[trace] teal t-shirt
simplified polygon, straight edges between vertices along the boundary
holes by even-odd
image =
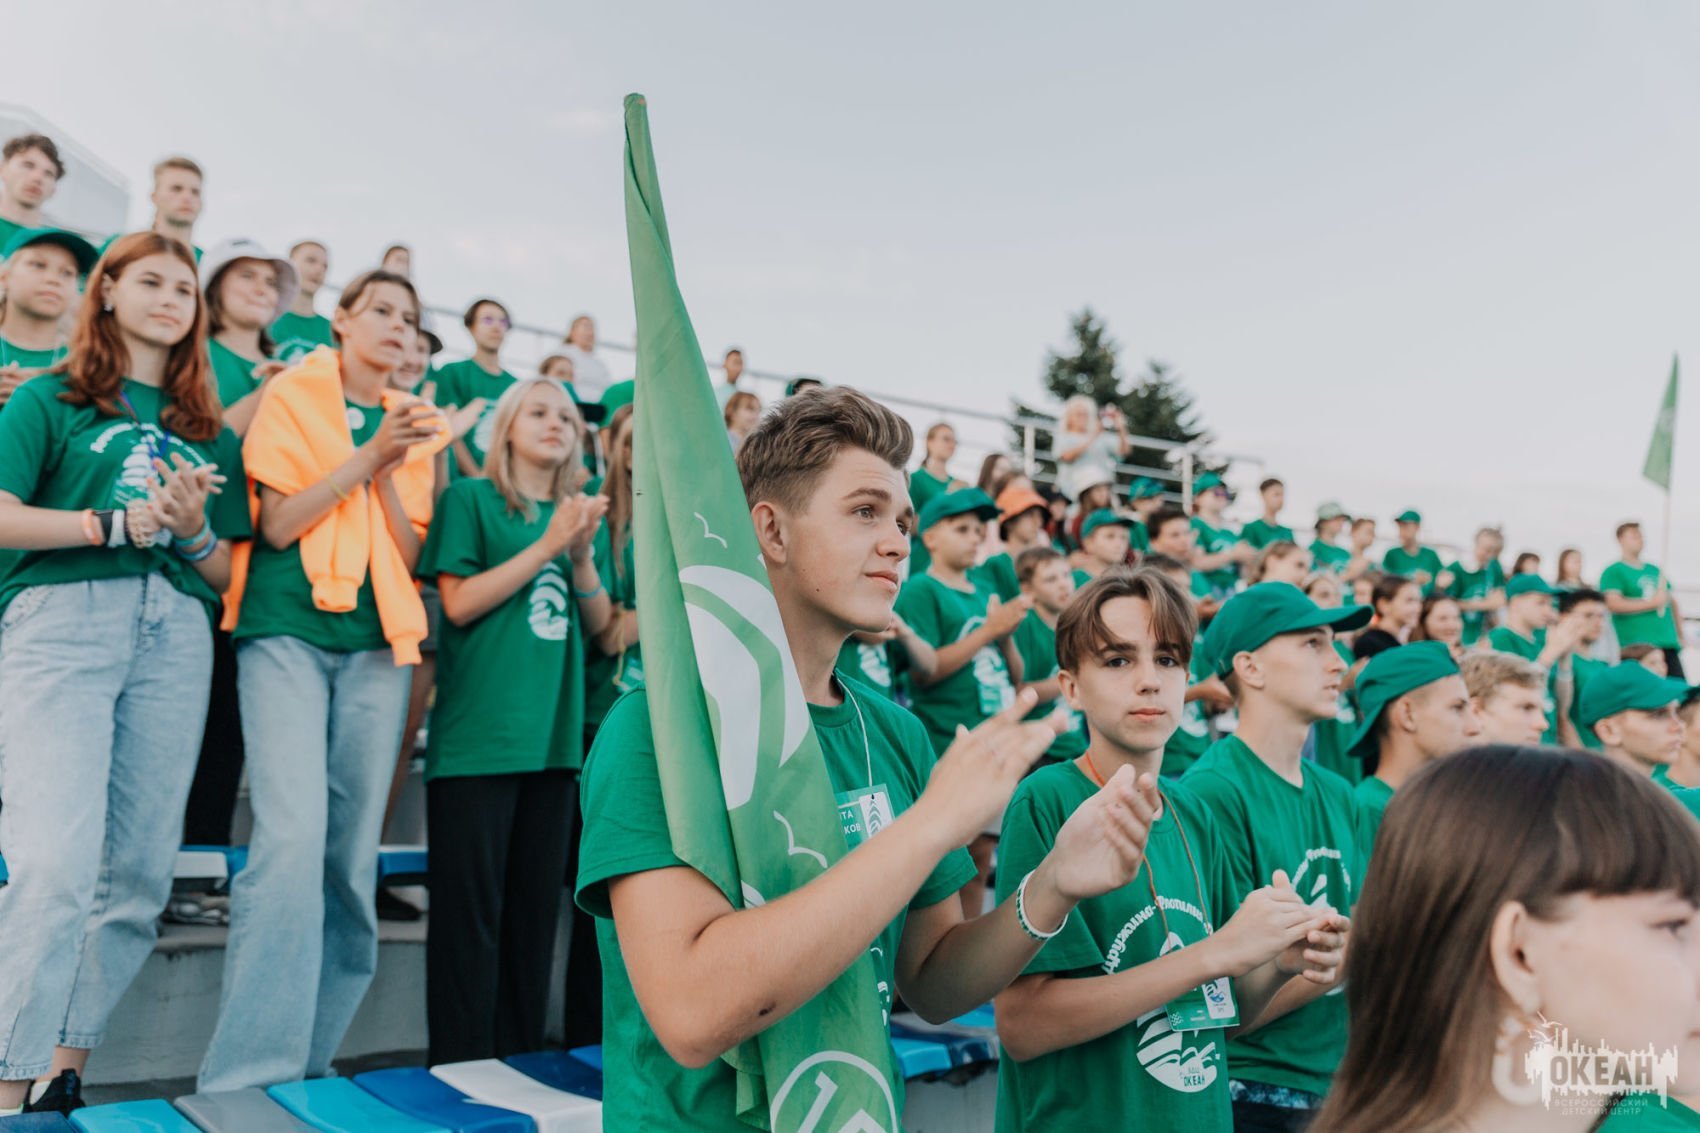
[[[1503,567],[1496,559],[1472,570],[1465,567],[1461,561],[1456,561],[1446,570],[1453,576],[1446,593],[1459,601],[1484,599],[1497,590],[1503,590],[1507,580]],[[1463,645],[1473,645],[1487,631],[1490,611],[1463,611]]]
[[[1443,568],[1439,554],[1432,548],[1421,545],[1416,553],[1407,552],[1402,546],[1396,545],[1387,551],[1383,559],[1383,568],[1388,573],[1414,578],[1421,572],[1427,575],[1427,581],[1422,584],[1422,591],[1425,596],[1432,592],[1435,580]]]
[[[1357,730],[1357,721],[1355,701],[1350,691],[1342,690],[1338,698],[1336,716],[1331,719],[1319,721],[1313,725],[1313,755],[1317,763],[1355,784],[1364,778],[1363,762],[1349,754],[1347,747]],[[1350,649],[1337,639],[1332,645],[1348,668],[1355,662]]]
[[[1395,788],[1377,776],[1369,776],[1358,783],[1354,792],[1360,811],[1361,848],[1366,858],[1370,852],[1387,806],[1393,797]]]
[[[589,731],[597,728],[614,702],[623,694],[642,686],[643,678],[641,641],[617,654],[606,654],[594,642],[587,639],[585,673],[585,722]],[[616,569],[612,535],[605,517],[594,538],[592,552],[599,579],[607,589],[615,617],[623,610],[636,610],[635,540],[627,535]]]
[[[608,900],[607,883],[624,875],[685,865],[673,851],[658,774],[646,692],[640,690],[620,699],[610,711],[587,758],[581,790],[584,821],[577,886],[577,904],[596,917],[603,972],[604,1058],[603,1129],[635,1133],[673,1133],[681,1129],[746,1133],[736,1116],[736,1075],[723,1059],[701,1069],[685,1069],[672,1060],[643,1016],[624,966]],[[841,684],[854,699],[835,706],[809,706],[834,793],[868,787],[868,763],[872,761],[874,785],[886,787],[894,817],[914,805],[930,775],[934,759],[924,730],[910,713],[872,690],[849,681]],[[955,896],[976,871],[966,851],[957,849],[942,859],[907,907],[920,910]],[[879,933],[870,951],[883,992],[882,1003],[867,1006],[889,1015],[897,954],[906,917],[900,916]],[[892,1082],[893,1092],[901,1099],[902,1082]]]
[[[357,593],[355,610],[337,613],[320,610],[313,601],[311,587],[301,560],[299,542],[277,551],[266,539],[254,540],[247,581],[234,635],[237,640],[275,636],[292,637],[329,652],[360,652],[389,648],[377,608],[369,569],[363,577]],[[376,434],[383,418],[383,409],[345,401],[353,444],[358,447]]]
[[[1215,528],[1200,516],[1194,516],[1190,523],[1196,535],[1196,547],[1201,554],[1215,554],[1230,548],[1238,541],[1238,534],[1228,527]],[[1214,594],[1222,596],[1233,591],[1239,579],[1238,564],[1230,563],[1222,567],[1202,573],[1204,578],[1208,580]]]
[[[1629,1095],[1620,1101],[1600,1128],[1600,1133],[1693,1133],[1700,1130],[1700,1114],[1673,1097],[1666,1099],[1662,1105],[1658,1095]]]
[[[849,638],[841,648],[836,666],[839,673],[864,684],[889,699],[895,699],[895,679],[891,643],[869,644]]]
[[[1292,529],[1284,525],[1271,524],[1259,517],[1244,526],[1240,534],[1240,540],[1258,550],[1275,542],[1284,541],[1297,543],[1297,539]]]
[[[286,312],[270,327],[270,335],[275,344],[274,357],[288,363],[294,363],[319,346],[336,347],[330,319],[320,315],[303,316],[292,312]]]
[[[1002,602],[1013,601],[1020,593],[1020,586],[1012,557],[1006,552],[1001,552],[988,558],[970,571],[970,576],[980,585],[999,597]]]
[[[22,371],[37,370],[44,370],[55,365],[68,355],[68,347],[60,346],[44,350],[27,349],[16,345],[0,336],[0,368],[16,365]],[[4,403],[0,403],[0,410],[4,409]]]
[[[926,727],[937,754],[942,754],[954,739],[958,724],[971,728],[1014,702],[1014,690],[1003,653],[996,642],[982,647],[969,662],[946,679],[913,690],[912,709]],[[910,578],[903,586],[896,603],[896,612],[920,638],[937,649],[955,643],[984,624],[990,592],[975,583],[971,590],[959,590],[928,574]]]
[[[948,477],[941,480],[922,466],[912,472],[909,479],[909,491],[912,505],[917,515],[929,500],[947,491],[951,481]],[[930,555],[918,533],[911,538],[909,565],[909,577],[916,577],[924,573],[930,564]]]
[[[1227,736],[1213,745],[1181,780],[1211,809],[1221,833],[1234,875],[1236,904],[1255,888],[1270,884],[1275,870],[1285,870],[1299,896],[1312,905],[1325,905],[1349,917],[1361,891],[1364,868],[1353,789],[1345,780],[1310,761],[1300,761],[1302,788],[1279,776],[1236,736]],[[1228,1045],[1230,1076],[1237,1079],[1325,1094],[1345,1050],[1347,1011],[1342,987],[1336,986],[1328,994]]]
[[[1022,659],[1024,683],[1034,683],[1054,676],[1058,670],[1055,630],[1042,619],[1037,610],[1030,610],[1014,632],[1013,640]],[[1084,752],[1088,742],[1085,722],[1081,713],[1069,707],[1061,696],[1038,705],[1028,714],[1027,719],[1037,720],[1047,717],[1060,708],[1068,713],[1070,727],[1053,742],[1045,755],[1058,760],[1074,759]]]
[[[227,408],[259,388],[260,382],[253,374],[253,369],[265,359],[248,359],[214,339],[208,338],[208,349],[215,387],[221,405]]]
[[[205,442],[188,441],[163,429],[159,415],[169,403],[160,389],[125,378],[122,389],[129,413],[116,417],[102,415],[95,406],[75,407],[58,398],[66,390],[65,375],[47,374],[28,380],[15,390],[0,421],[0,489],[35,507],[67,511],[118,509],[146,496],[155,458],[180,457],[194,466],[214,464],[231,486],[207,499],[206,512],[214,533],[221,539],[248,538],[251,528],[246,499],[238,486],[246,482],[239,439],[227,427]],[[220,599],[190,563],[168,545],[142,548],[131,545],[115,548],[86,546],[42,551],[23,551],[9,557],[0,584],[0,611],[26,587],[161,574],[175,588],[205,603],[210,619]]]
[[[1022,1061],[1002,1059],[998,1075],[996,1133],[1098,1133],[1101,1129],[1229,1133],[1233,1126],[1222,1030],[1174,1031],[1166,1011],[1159,1007],[1096,1039]],[[1052,974],[1060,978],[1092,978],[1122,972],[1202,940],[1234,915],[1237,897],[1223,841],[1210,811],[1182,784],[1164,783],[1165,809],[1149,831],[1144,862],[1133,881],[1107,894],[1081,902],[1025,969],[1025,974]],[[999,845],[998,898],[1005,901],[1051,849],[1063,824],[1098,788],[1073,760],[1035,771],[1021,782],[1006,812]]]
[[[1313,540],[1309,547],[1315,569],[1336,574],[1343,574],[1351,560],[1352,555],[1349,550],[1324,541],[1320,539]]]
[[[1203,701],[1195,699],[1184,704],[1179,725],[1165,746],[1160,775],[1167,779],[1176,779],[1182,776],[1212,743],[1209,720]],[[1211,675],[1204,662],[1201,633],[1195,640],[1190,671],[1190,683],[1195,684]]]
[[[1611,667],[1608,663],[1574,653],[1571,658],[1574,684],[1573,694],[1570,707],[1570,718],[1585,749],[1599,751],[1603,745],[1591,727],[1582,723],[1578,714],[1584,688],[1595,677]]]
[[[1624,615],[1612,614],[1612,621],[1620,644],[1649,644],[1662,649],[1681,648],[1680,632],[1676,624],[1674,608],[1668,604],[1663,614],[1656,610]],[[1607,567],[1601,576],[1600,589],[1603,593],[1616,593],[1630,599],[1645,599],[1657,596],[1662,576],[1657,566],[1644,563],[1636,567],[1620,561]]]
[[[477,464],[482,467],[492,439],[493,420],[496,403],[500,397],[517,379],[504,369],[499,374],[491,374],[473,360],[469,358],[448,364],[437,371],[437,403],[444,406],[466,406],[479,397],[486,400],[479,419],[463,440]]]
[[[504,774],[580,768],[584,731],[584,650],[570,560],[564,554],[551,560],[526,584],[470,625],[460,626],[445,616],[439,628],[435,699],[428,736],[426,777]],[[430,582],[445,574],[466,579],[501,565],[535,544],[547,528],[556,506],[551,500],[537,503],[534,518],[512,510],[492,481],[463,478],[448,487],[438,501],[416,573]]]

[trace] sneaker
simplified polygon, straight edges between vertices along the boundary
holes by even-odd
[[[423,910],[400,897],[392,889],[383,886],[377,890],[375,904],[377,915],[380,920],[396,922],[415,922],[423,918]]]
[[[81,1093],[81,1080],[77,1071],[66,1069],[52,1080],[43,1094],[35,1101],[26,1101],[22,1113],[55,1113],[66,1115],[85,1106]]]

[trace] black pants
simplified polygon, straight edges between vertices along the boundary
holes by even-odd
[[[1687,680],[1681,662],[1681,649],[1666,648],[1662,650],[1666,661],[1667,669],[1670,677],[1681,680]]]
[[[1232,1105],[1233,1115],[1233,1125],[1235,1133],[1302,1133],[1315,1118],[1315,1112],[1307,1109],[1294,1109],[1248,1101],[1234,1101]]]
[[[237,687],[237,660],[231,635],[216,629],[213,634],[213,664],[210,694],[201,749],[185,812],[183,842],[190,845],[230,845],[233,819],[245,756]]]
[[[603,1010],[600,953],[596,933],[596,919],[575,905],[572,912],[572,933],[565,981],[564,1030],[567,1049],[602,1043]],[[576,888],[580,842],[584,824],[580,805],[579,780],[575,774],[571,796],[571,818],[567,857],[566,889],[570,903]],[[586,752],[590,745],[587,738]]]
[[[427,944],[427,1003],[430,1064],[506,1056],[543,1048],[552,960],[566,852],[569,799],[573,784],[568,772],[435,778],[428,782],[430,920]]]

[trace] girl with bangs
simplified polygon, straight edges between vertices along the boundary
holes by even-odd
[[[230,541],[251,531],[240,492],[219,493],[227,477],[242,478],[240,443],[223,423],[209,378],[203,309],[194,260],[185,244],[140,232],[115,241],[90,278],[66,363],[15,390],[0,421],[0,546],[22,552],[0,583],[0,796],[0,848],[11,869],[11,884],[0,889],[0,949],[8,978],[0,982],[0,1114],[19,1109],[64,1112],[80,1107],[80,1078],[89,1050],[101,1042],[110,1013],[153,948],[158,916],[169,896],[185,801],[196,763],[212,665],[212,616],[232,571]],[[30,1091],[32,1078],[55,1075]]]
[[[1346,1055],[1312,1133],[1493,1130],[1497,1133],[1593,1130],[1614,1098],[1556,1086],[1549,1105],[1523,1071],[1538,1032],[1577,1051],[1676,1053],[1677,1068],[1700,1066],[1700,942],[1694,921],[1700,905],[1700,828],[1666,792],[1597,755],[1549,748],[1491,746],[1472,749],[1432,764],[1399,791],[1386,811],[1355,916],[1348,988],[1350,1035]],[[1700,1114],[1651,1093],[1619,1099],[1606,1129],[1700,1129]],[[1657,1090],[1655,1081],[1635,1081],[1630,1090]]]
[[[437,581],[446,618],[439,645],[437,699],[429,735],[426,768],[433,920],[427,946],[427,996],[431,1064],[503,1056],[542,1048],[553,946],[567,863],[572,791],[584,757],[584,636],[599,633],[610,619],[611,601],[592,557],[592,542],[608,500],[575,493],[584,429],[578,408],[557,379],[540,377],[517,380],[495,404],[484,478],[458,480],[443,494],[422,555],[419,574]]]

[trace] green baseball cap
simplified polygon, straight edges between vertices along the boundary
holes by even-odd
[[[1411,523],[1420,525],[1423,521],[1421,514],[1414,509],[1407,509],[1395,518],[1395,522],[1399,524]]]
[[[9,260],[13,254],[25,247],[45,243],[57,245],[69,251],[77,264],[79,273],[86,276],[99,259],[99,254],[92,244],[75,233],[50,226],[19,230],[11,237],[0,251],[0,260]]]
[[[1216,472],[1205,472],[1194,481],[1193,489],[1196,494],[1225,486],[1221,477]]]
[[[1350,517],[1341,504],[1335,501],[1327,501],[1319,505],[1317,512],[1317,521],[1321,522],[1336,519],[1346,519]]]
[[[1358,675],[1354,689],[1360,722],[1358,730],[1348,745],[1348,753],[1363,760],[1372,744],[1376,722],[1385,708],[1401,697],[1428,684],[1461,673],[1444,642],[1426,641],[1395,647],[1376,654]]]
[[[1161,484],[1151,478],[1140,476],[1135,479],[1130,487],[1128,499],[1132,501],[1154,498],[1159,498],[1165,493]]]
[[[977,488],[966,488],[936,496],[927,502],[919,514],[916,534],[920,534],[936,523],[944,519],[963,514],[974,514],[988,522],[997,519],[1000,513],[996,504],[986,493]]]
[[[1588,680],[1581,692],[1577,708],[1578,722],[1589,728],[1602,719],[1627,710],[1656,710],[1684,699],[1690,690],[1682,680],[1659,677],[1636,661],[1627,661],[1612,667]]]
[[[1232,671],[1233,660],[1239,653],[1253,651],[1280,635],[1323,627],[1344,631],[1360,628],[1370,622],[1373,612],[1369,606],[1320,607],[1299,588],[1287,582],[1266,582],[1254,585],[1229,599],[1212,620],[1203,640],[1203,657],[1214,675],[1224,676]]]
[[[633,402],[635,398],[635,380],[629,379],[611,384],[603,393],[600,402],[605,416],[610,416],[620,408]]]
[[[1135,521],[1129,517],[1121,515],[1109,509],[1098,509],[1086,517],[1082,524],[1080,537],[1083,541],[1096,530],[1106,526],[1120,526],[1131,528]]]
[[[1526,594],[1540,594],[1555,598],[1560,593],[1539,575],[1526,573],[1512,576],[1506,583],[1505,590],[1507,600]]]

